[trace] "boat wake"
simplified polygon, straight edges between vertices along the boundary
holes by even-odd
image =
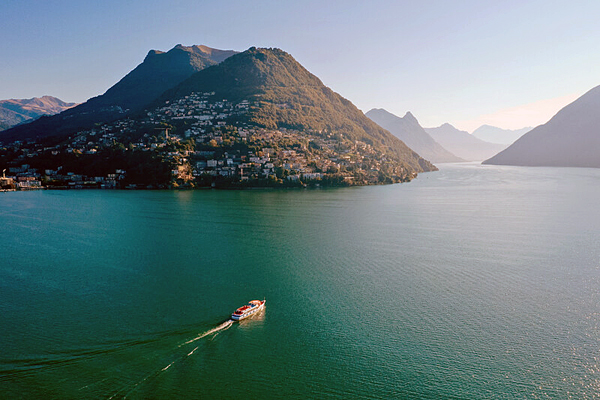
[[[177,347],[181,347],[194,342],[203,338],[211,334],[224,330],[228,328],[232,325],[234,321],[232,320],[227,320],[218,326],[212,329],[200,334],[196,337],[181,344]]]
[[[136,390],[141,385],[145,382],[153,379],[170,368],[175,364],[193,355],[196,350],[200,347],[196,346],[193,350],[189,351],[186,355],[178,357],[167,365],[159,370],[156,370],[146,376],[138,382],[133,385],[134,386],[128,385],[115,393],[108,399],[119,398],[125,398]],[[217,334],[222,331],[228,329],[233,324],[234,320],[227,320],[216,327],[200,334],[193,338],[177,346],[179,348],[188,345],[212,334]]]

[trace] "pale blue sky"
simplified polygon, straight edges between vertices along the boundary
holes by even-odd
[[[600,1],[507,0],[503,1],[294,1],[140,1],[61,1],[3,0],[0,5],[0,99],[54,95],[66,101],[80,102],[102,93],[140,63],[150,49],[168,50],[178,43],[186,45],[200,44],[223,49],[244,50],[251,46],[283,48],[332,89],[350,100],[364,111],[380,106],[400,116],[410,110],[424,126],[436,126],[448,121],[468,131],[489,120],[502,127],[511,128],[542,123],[563,105],[600,83]]]

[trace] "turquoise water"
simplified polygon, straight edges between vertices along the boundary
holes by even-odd
[[[599,360],[600,349],[600,170],[463,165],[446,165],[407,184],[327,190],[249,191],[54,191],[5,193],[0,195],[0,397],[5,398],[374,398],[600,398]],[[267,298],[267,307],[261,314],[240,323],[224,324],[231,312],[249,300]]]

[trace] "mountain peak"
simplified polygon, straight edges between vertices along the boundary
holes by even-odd
[[[435,128],[425,128],[426,131],[439,143],[446,149],[457,156],[467,161],[482,161],[496,154],[507,146],[500,144],[496,144],[483,141],[469,133],[458,129],[449,123],[445,123],[440,126]]]
[[[405,113],[404,117],[401,118],[396,115],[391,113],[383,108],[374,108],[369,111],[365,114],[370,118],[372,117],[377,118],[400,119],[407,123],[416,124],[418,125],[419,123],[415,116],[409,111]]]
[[[457,162],[463,160],[447,151],[428,134],[420,125],[412,113],[408,112],[401,118],[383,109],[372,109],[365,115],[376,123],[390,132],[423,157],[434,162]]]
[[[164,54],[165,52],[159,50],[151,49],[147,54],[144,60],[145,61],[148,59],[161,54]]]
[[[262,48],[253,47],[226,59],[220,64],[221,68],[212,70],[204,74],[195,74],[172,90],[164,94],[159,101],[163,101],[171,97],[176,97],[186,95],[194,91],[208,92],[213,91],[220,93],[230,100],[235,100],[239,97],[246,97],[264,92],[265,88],[277,88],[311,86],[322,86],[322,82],[303,67],[289,53],[276,48]]]
[[[413,122],[418,124],[418,121],[414,115],[409,111],[404,115],[403,119],[407,120],[408,121]]]

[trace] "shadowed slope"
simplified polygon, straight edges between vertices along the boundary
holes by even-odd
[[[550,121],[531,130],[502,152],[484,162],[484,164],[505,165],[534,166],[585,167],[591,167],[600,168],[600,86],[597,86],[572,103],[560,110]]]

